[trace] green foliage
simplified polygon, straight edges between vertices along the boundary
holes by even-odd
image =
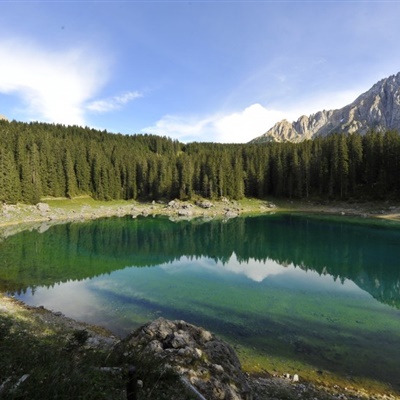
[[[100,349],[87,349],[78,344],[67,351],[65,334],[56,333],[44,335],[34,331],[29,324],[7,316],[0,316],[0,338],[0,381],[3,385],[0,397],[11,399],[48,399],[52,398],[63,399],[102,399],[119,398],[124,389],[124,378],[122,374],[114,375],[100,371],[103,365],[111,366],[115,365],[115,355]]]
[[[232,198],[277,196],[288,198],[383,198],[399,196],[400,190],[400,135],[396,132],[377,133],[370,132],[364,136],[337,134],[300,143],[234,144],[194,143],[185,145],[167,138],[150,135],[118,135],[87,128],[39,123],[27,123],[0,121],[0,201],[12,203],[19,201],[36,204],[42,196],[71,197],[84,194],[100,200],[124,199],[151,200],[176,198],[189,199],[198,196],[209,198],[227,197]]]

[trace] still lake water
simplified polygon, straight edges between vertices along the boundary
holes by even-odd
[[[220,220],[170,221],[167,217],[115,218],[54,226],[40,231],[26,231],[0,241],[0,290],[9,292],[30,305],[40,305],[79,320],[104,326],[123,336],[149,320],[161,316],[171,319],[181,319],[205,327],[234,344],[247,363],[256,363],[269,368],[285,366],[289,372],[307,364],[310,370],[330,372],[389,383],[398,391],[400,380],[400,225],[382,222],[284,214]]]

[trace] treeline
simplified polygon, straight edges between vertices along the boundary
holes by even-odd
[[[297,143],[236,144],[192,143],[186,145],[170,139],[153,135],[129,135],[113,134],[88,128],[39,123],[28,123],[0,121],[0,201],[11,203],[20,202],[36,204],[44,196],[67,197],[88,194],[99,200],[124,199],[152,200],[177,198],[188,199],[198,196],[213,198],[224,196],[235,199],[246,197],[262,198],[269,196],[293,198],[388,198],[400,195],[400,135],[393,131],[382,133],[371,132],[363,136],[338,134]]]

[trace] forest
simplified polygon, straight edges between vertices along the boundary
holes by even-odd
[[[43,197],[74,197],[80,195],[89,195],[98,200],[124,199],[129,200],[165,200],[177,198],[187,200],[199,196],[212,199],[223,197],[238,199],[245,197],[264,198],[271,196],[278,198],[307,199],[390,199],[400,195],[400,134],[394,131],[382,133],[372,131],[364,135],[354,134],[336,134],[296,143],[233,144],[201,143],[197,142],[186,144],[164,137],[146,134],[142,135],[129,135],[115,134],[84,127],[39,123],[31,123],[0,121],[0,202],[13,204],[19,202],[35,204]]]

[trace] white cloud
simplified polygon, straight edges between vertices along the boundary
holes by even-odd
[[[329,110],[341,108],[355,100],[357,96],[367,89],[358,89],[320,94],[292,105],[285,106],[280,109],[265,107],[258,103],[253,104],[239,111],[224,114],[218,113],[207,117],[179,116],[168,115],[162,118],[153,125],[142,129],[142,132],[151,133],[163,136],[167,136],[184,142],[201,141],[229,143],[246,143],[268,131],[274,124],[284,119],[293,122],[303,115],[309,115],[325,109]]]
[[[136,91],[130,91],[132,92],[127,92],[121,95],[105,99],[99,100],[94,101],[88,104],[87,109],[91,111],[99,112],[100,113],[112,111],[120,108],[124,105],[133,100],[143,96],[140,92]]]
[[[285,118],[285,113],[277,110],[268,109],[258,104],[253,104],[242,111],[226,114],[217,114],[207,117],[202,118],[174,116],[168,115],[157,121],[155,125],[144,128],[141,132],[146,132],[174,138],[184,142],[199,141],[205,142],[206,141],[232,143],[241,143],[250,141],[253,138],[266,132],[268,128],[281,119]]]
[[[264,133],[275,123],[287,117],[283,111],[268,109],[258,104],[253,104],[242,111],[233,113],[217,119],[213,122],[216,132],[216,136],[220,142],[233,142],[238,143],[243,142],[247,142]]]
[[[103,85],[107,77],[107,64],[94,53],[85,48],[75,48],[59,51],[50,51],[39,46],[35,43],[19,40],[0,40],[0,92],[4,94],[17,94],[23,101],[26,108],[20,111],[27,119],[58,123],[85,125],[85,103],[91,99]]]

